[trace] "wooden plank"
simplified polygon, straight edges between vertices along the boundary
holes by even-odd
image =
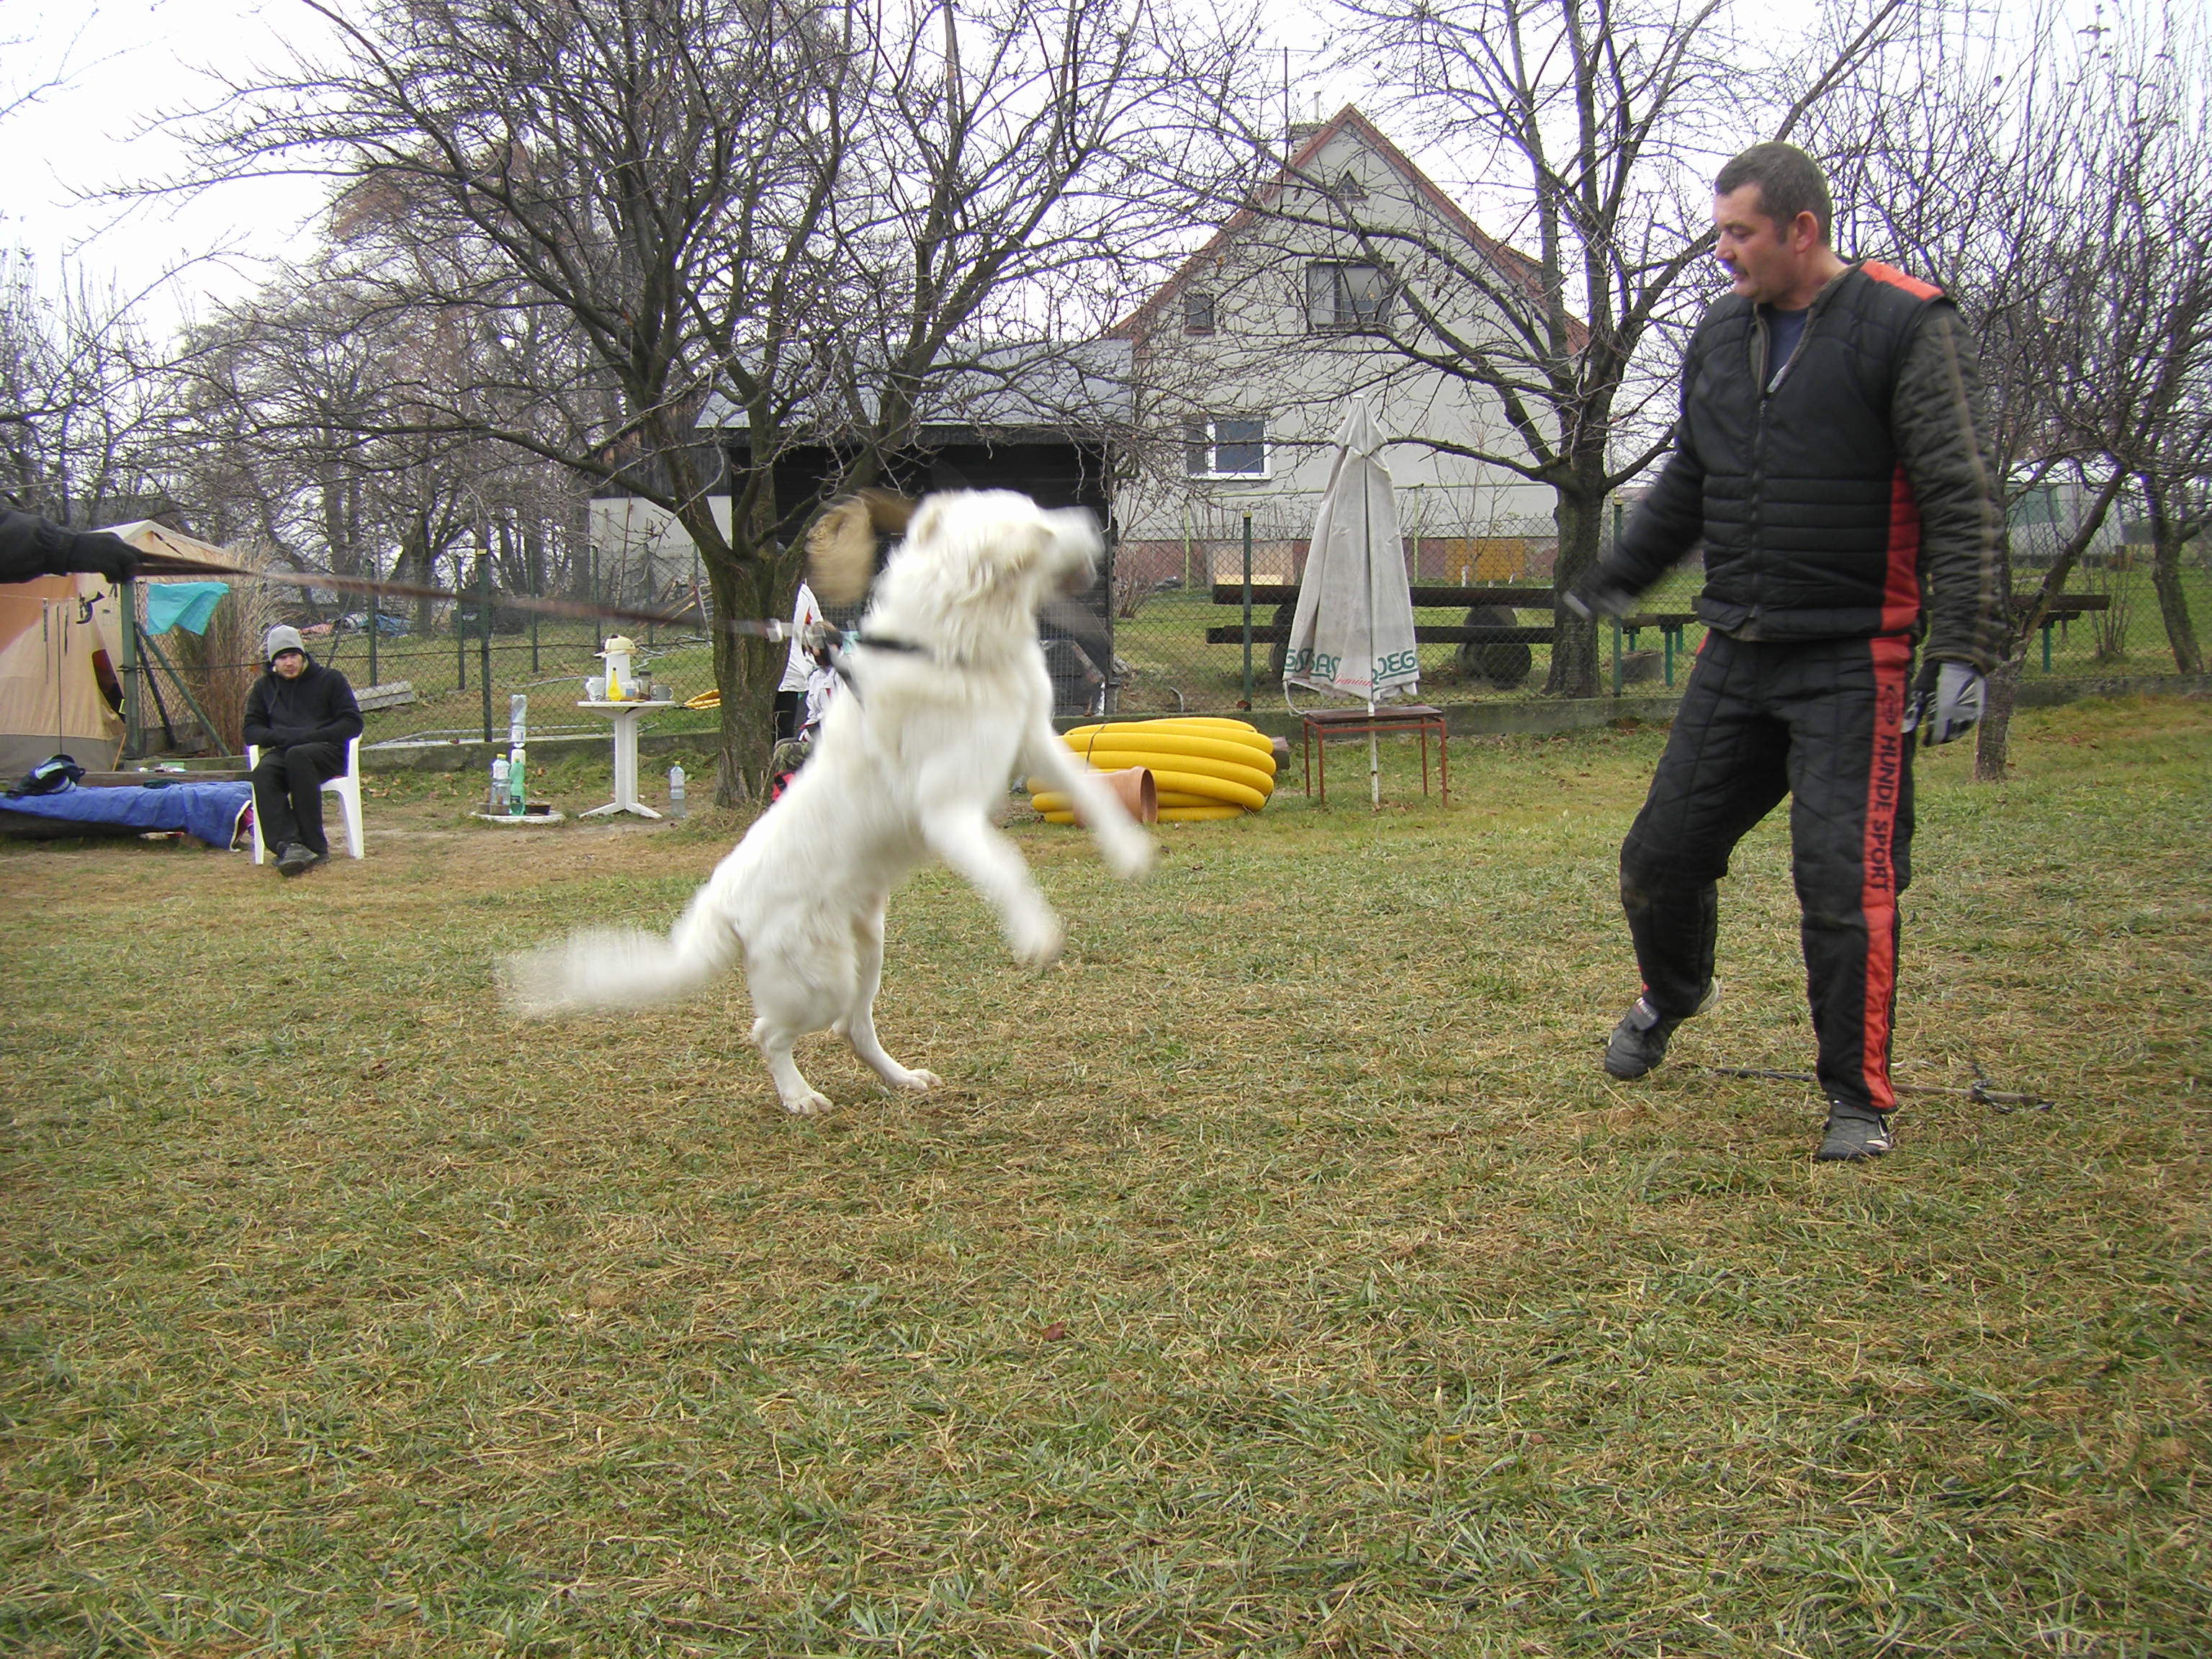
[[[356,706],[364,713],[390,708],[409,705],[416,702],[416,694],[410,682],[404,680],[380,684],[356,691]]]

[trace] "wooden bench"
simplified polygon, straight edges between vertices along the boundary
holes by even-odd
[[[1508,609],[1552,609],[1555,596],[1549,586],[1413,586],[1410,591],[1414,609],[1468,609],[1492,606]],[[1414,635],[1419,644],[1552,644],[1556,637],[1554,628],[1417,623]],[[1253,610],[1295,605],[1300,590],[1297,585],[1255,582],[1248,592]],[[1290,623],[1281,622],[1252,623],[1248,637],[1256,645],[1287,642]],[[1242,582],[1216,582],[1211,592],[1214,605],[1243,607],[1248,592]],[[1248,636],[1244,623],[1209,626],[1206,636],[1208,644],[1242,644]]]
[[[2045,673],[2051,670],[2051,635],[2055,627],[2063,635],[2067,623],[2087,615],[2110,611],[2112,597],[2103,594],[2062,594],[2053,597],[2039,627],[2041,638],[2041,668]],[[2034,592],[2014,593],[2013,598],[2015,617],[2025,617],[2033,611],[2040,596]]]

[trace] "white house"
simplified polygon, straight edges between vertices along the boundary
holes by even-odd
[[[1411,360],[1381,336],[1415,295],[1445,319],[1482,326],[1480,295],[1418,250],[1449,248],[1456,259],[1481,261],[1508,283],[1534,289],[1534,264],[1487,235],[1355,108],[1347,106],[1328,121],[1292,130],[1296,147],[1288,164],[1112,332],[1133,344],[1139,442],[1115,504],[1124,579],[1232,580],[1242,568],[1242,520],[1253,518],[1257,578],[1292,580],[1329,467],[1331,438],[1352,396],[1365,397],[1381,431],[1416,575],[1429,582],[1534,577],[1549,567],[1553,493],[1510,471],[1431,447],[1431,442],[1510,449],[1495,395]]]

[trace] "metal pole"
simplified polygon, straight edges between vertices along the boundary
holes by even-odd
[[[367,614],[368,637],[368,678],[371,684],[380,684],[378,667],[380,620],[378,596],[373,590],[368,596]]]
[[[1254,685],[1252,655],[1252,581],[1253,544],[1252,515],[1248,513],[1243,516],[1243,707],[1249,710],[1252,705]]]
[[[137,588],[135,580],[127,578],[118,583],[120,623],[121,678],[125,692],[125,730],[123,757],[135,759],[141,752],[142,721],[136,611]]]
[[[488,556],[480,563],[479,586],[480,653],[483,738],[487,745],[493,742],[490,649],[492,626],[492,594],[490,562]]]
[[[1621,628],[1617,618],[1612,621],[1613,695],[1617,698],[1621,695],[1623,687],[1623,674]]]

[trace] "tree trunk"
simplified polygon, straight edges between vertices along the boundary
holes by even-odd
[[[720,696],[715,804],[729,807],[763,798],[773,745],[773,695],[787,661],[788,644],[717,625],[713,629],[715,679]],[[763,559],[734,560],[716,556],[705,560],[714,621],[761,619],[775,614],[775,565]]]
[[[2015,704],[2025,647],[2025,639],[2016,642],[2005,659],[1996,665],[1986,682],[1984,716],[1977,726],[1974,776],[1978,782],[2001,782],[2006,778],[2008,763],[2008,726]]]
[[[1586,697],[1597,696],[1599,660],[1596,626],[1593,621],[1578,617],[1565,605],[1564,597],[1597,561],[1601,535],[1604,498],[1601,485],[1594,490],[1575,483],[1558,484],[1554,514],[1559,538],[1554,574],[1553,626],[1556,633],[1545,690],[1547,696]]]
[[[2153,564],[2153,584],[2178,672],[2197,675],[2204,672],[2203,657],[2189,611],[2181,571],[2183,542],[2179,527],[2161,522],[2157,527]]]

